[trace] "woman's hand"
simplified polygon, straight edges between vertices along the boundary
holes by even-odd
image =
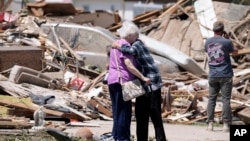
[[[143,77],[142,79],[146,84],[150,84],[151,82],[151,80],[147,77]]]
[[[116,41],[112,43],[112,48],[119,49],[121,48],[121,45]]]

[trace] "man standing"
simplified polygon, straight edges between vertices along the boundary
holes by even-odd
[[[230,101],[231,97],[232,87],[232,83],[233,71],[230,58],[230,54],[231,52],[233,56],[237,54],[237,49],[235,48],[230,40],[223,37],[224,31],[224,26],[223,22],[219,21],[218,21],[213,24],[213,28],[214,36],[210,38],[207,39],[205,43],[205,50],[207,53],[209,60],[208,64],[209,68],[209,73],[208,77],[209,83],[209,98],[207,108],[207,114],[208,118],[207,120],[208,126],[207,130],[211,131],[213,130],[214,114],[215,107],[218,94],[221,92],[223,106],[222,113],[223,127],[223,131],[228,132],[229,130],[229,125],[231,124],[232,120]]]

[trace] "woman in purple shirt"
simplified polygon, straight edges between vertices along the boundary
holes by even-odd
[[[133,55],[123,54],[120,50],[111,48],[113,49],[110,50],[109,69],[108,84],[110,96],[111,97],[113,117],[113,126],[112,133],[114,140],[125,141],[130,141],[130,128],[132,112],[132,102],[130,101],[124,101],[122,95],[121,81],[124,82],[131,81],[129,80],[134,80],[136,77],[147,83],[150,83],[150,79],[146,77],[143,76],[136,68],[137,65]],[[140,29],[134,27],[132,24],[125,22],[127,23],[123,23],[123,26],[119,29],[120,37],[123,38],[117,41],[121,44],[127,43],[125,44],[133,43],[136,39],[137,37],[132,36]]]

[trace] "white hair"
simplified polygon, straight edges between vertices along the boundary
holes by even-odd
[[[117,31],[121,38],[124,38],[128,36],[128,35],[135,34],[139,34],[140,31],[138,27],[131,21],[125,21],[122,23],[122,27],[117,30]]]

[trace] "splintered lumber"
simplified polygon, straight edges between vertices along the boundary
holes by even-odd
[[[159,15],[160,11],[158,10],[154,10],[147,12],[147,13],[136,16],[133,20],[134,23],[137,23],[142,21],[143,20],[150,19],[150,17],[154,16]]]
[[[169,112],[171,111],[171,104],[173,100],[172,101],[171,93],[170,89],[171,91],[171,87],[168,87],[166,91],[166,89],[163,89],[164,93],[163,98],[162,107],[163,111],[166,107],[166,111]]]
[[[195,94],[196,96],[197,94],[197,98],[203,97],[204,96],[208,96],[208,90],[202,90],[191,92],[187,90],[174,90],[172,91],[171,92],[171,96],[173,97],[177,97],[181,96],[184,97],[182,96],[190,97],[190,96]]]
[[[244,109],[238,112],[237,113],[237,114],[241,120],[248,124],[250,123],[250,108],[248,107],[249,108],[244,108]]]
[[[250,107],[250,104],[239,101],[231,99],[231,102],[238,103],[236,104],[243,105],[249,107]]]
[[[37,107],[34,106],[30,104],[30,105],[24,103],[18,102],[14,102],[16,103],[12,102],[8,101],[10,100],[5,100],[1,99],[0,101],[0,105],[3,106],[11,108],[16,108],[25,109],[30,111],[34,111],[33,112],[37,110]],[[48,109],[44,109],[44,111],[46,114],[47,115],[62,116],[63,114],[64,113]]]
[[[144,21],[145,22],[146,22],[152,19],[153,16],[154,18],[160,14],[160,11],[158,10],[151,10],[153,11],[149,11],[143,14],[141,14],[135,17],[132,21],[132,22],[136,23],[140,24],[139,23]],[[120,21],[118,24],[107,29],[111,30],[109,31],[114,31],[122,26],[122,24]]]
[[[235,99],[239,99],[243,101],[247,101],[248,99],[246,96],[233,93],[232,94],[232,98]]]
[[[21,86],[22,85],[17,84],[7,81],[0,81],[0,89],[1,89],[7,93],[15,97],[19,97],[20,98],[24,97],[28,97],[28,95],[29,95],[27,90],[25,90],[27,89]]]
[[[163,19],[165,20],[160,20],[157,22],[161,22],[160,26],[156,29],[153,30],[147,35],[151,37],[156,37],[154,38],[161,41],[167,28],[170,21],[170,17],[172,17],[168,14],[166,15],[165,15]]]
[[[83,113],[76,110],[66,105],[62,104],[59,105],[61,106],[68,109],[73,113],[74,113],[79,116],[86,120],[88,120],[93,119]]]
[[[185,118],[193,115],[192,112],[190,112],[183,114],[179,114],[175,116],[170,117],[167,119],[174,121],[178,120],[179,119]]]
[[[98,111],[109,117],[112,117],[112,112],[103,105],[97,100],[93,97],[94,98],[92,98],[87,102],[89,103],[94,107],[98,109]]]
[[[0,129],[0,135],[17,135],[15,136],[20,135],[24,135],[24,133],[28,135],[34,135],[40,130],[25,129]]]
[[[105,71],[103,72],[90,83],[92,83],[89,89],[90,90],[95,87],[97,83],[101,82],[107,72],[108,71]]]
[[[90,119],[89,117],[84,115],[84,114],[77,111],[72,108],[69,107],[65,105],[61,104],[60,106],[61,106],[70,110],[72,112],[70,113],[65,113],[45,108],[44,111],[46,114],[46,116],[53,116],[64,117],[68,117],[73,119],[81,120]],[[33,112],[38,109],[37,108],[37,107],[30,104],[26,104],[22,102],[11,102],[8,100],[0,100],[0,105],[3,106],[11,108],[22,109],[25,116],[29,117],[31,116],[30,111],[31,112],[35,113]],[[19,115],[19,113],[16,114]],[[28,112],[29,110],[30,112]]]
[[[234,82],[233,80],[233,85],[237,85],[238,84],[242,81],[246,81],[245,80],[250,78],[250,74],[246,74],[248,75],[243,75],[239,77],[235,78]]]
[[[0,10],[2,10],[1,9],[4,5],[4,2],[6,1],[2,0],[0,1]],[[1,12],[1,11],[0,11],[0,12]]]
[[[77,12],[75,8],[72,3],[60,3],[56,2],[52,3],[48,3],[44,1],[40,2],[30,2],[26,4],[28,8],[41,8],[44,12],[44,14],[48,14],[51,13],[55,14],[59,14],[63,15],[62,14],[66,15],[78,13]]]
[[[247,79],[244,85],[242,90],[241,91],[241,95],[245,95],[245,93],[247,90],[247,88],[249,83],[249,79]]]
[[[99,76],[100,74],[97,72],[90,69],[89,69],[82,67],[78,67],[79,71],[79,73],[89,76],[91,78],[95,78]],[[67,64],[67,67],[72,71],[77,69],[77,66],[72,64]],[[74,72],[76,72],[75,70]]]
[[[34,15],[34,16],[39,17],[44,15],[42,14],[44,14],[42,9],[40,8],[31,8],[31,10]]]
[[[190,111],[198,109],[197,108],[197,103],[198,105],[197,99],[197,95],[195,95],[192,101],[187,108],[184,113],[186,113]]]
[[[32,124],[20,122],[6,121],[0,121],[0,129],[28,129],[32,127]]]
[[[207,118],[207,116],[201,116],[201,117],[190,120],[184,123],[187,124],[191,124],[198,121],[203,120]]]
[[[0,8],[0,12],[5,11],[8,9],[11,4],[13,0],[8,0],[4,5],[4,0],[1,0],[1,4],[0,2],[1,5]],[[2,6],[2,4],[3,4],[3,5]]]
[[[245,48],[239,49],[238,50],[237,56],[240,55],[249,54],[250,52],[250,48],[246,47]]]
[[[159,18],[163,18],[166,14],[171,14],[175,12],[178,8],[178,6],[182,3],[186,1],[187,0],[179,0],[177,3],[172,6],[167,10],[160,15]]]
[[[76,54],[66,41],[61,37],[59,37],[59,39],[63,44],[66,49],[79,61],[80,61],[84,60],[77,54]]]

